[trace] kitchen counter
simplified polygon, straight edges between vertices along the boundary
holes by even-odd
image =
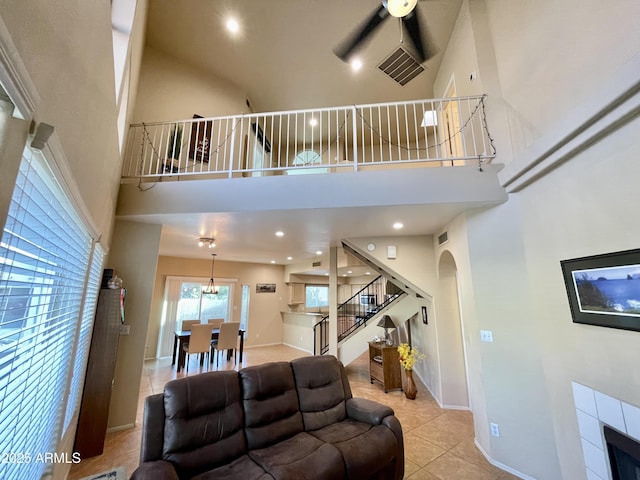
[[[283,343],[292,347],[303,350],[312,354],[313,352],[313,326],[328,314],[324,313],[310,312],[285,312],[281,312],[283,323]]]

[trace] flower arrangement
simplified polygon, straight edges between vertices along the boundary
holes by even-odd
[[[406,370],[412,370],[414,365],[416,361],[425,358],[425,355],[419,352],[415,347],[411,347],[406,343],[401,343],[397,348],[399,355],[399,360],[402,367]]]

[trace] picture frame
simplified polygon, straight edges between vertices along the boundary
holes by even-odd
[[[213,134],[213,121],[197,122],[198,119],[202,119],[202,116],[194,114],[193,119],[197,121],[191,124],[191,131],[189,153],[189,158],[197,162],[208,163],[211,155],[211,142]]]
[[[565,260],[560,262],[573,322],[634,331],[640,331],[640,249],[623,251]]]
[[[274,283],[259,283],[257,284],[256,285],[256,293],[275,293],[276,291],[276,284]]]

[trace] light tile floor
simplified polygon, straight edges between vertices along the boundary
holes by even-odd
[[[368,352],[346,367],[354,396],[367,398],[381,402],[393,408],[403,427],[405,450],[405,480],[516,480],[516,477],[491,465],[475,446],[471,413],[466,411],[441,409],[417,377],[418,394],[415,400],[408,400],[400,390],[384,393],[380,385],[370,383],[368,371]],[[162,392],[164,385],[170,380],[187,375],[194,375],[202,372],[195,355],[190,362],[188,373],[182,372],[178,373],[170,366],[170,359],[162,359],[145,362],[139,396],[138,414],[134,428],[108,433],[103,454],[83,461],[71,467],[68,480],[77,480],[85,476],[102,472],[118,466],[125,466],[129,477],[138,465],[144,398],[150,394]],[[283,345],[245,349],[242,367],[278,360],[286,361],[308,354]],[[239,368],[233,361],[222,361],[221,369]]]

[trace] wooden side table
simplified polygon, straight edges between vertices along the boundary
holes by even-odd
[[[389,390],[398,389],[402,389],[402,381],[400,368],[400,364],[398,358],[397,346],[388,346],[383,342],[369,342],[369,359],[370,379],[371,383],[378,382],[382,384],[385,394]]]

